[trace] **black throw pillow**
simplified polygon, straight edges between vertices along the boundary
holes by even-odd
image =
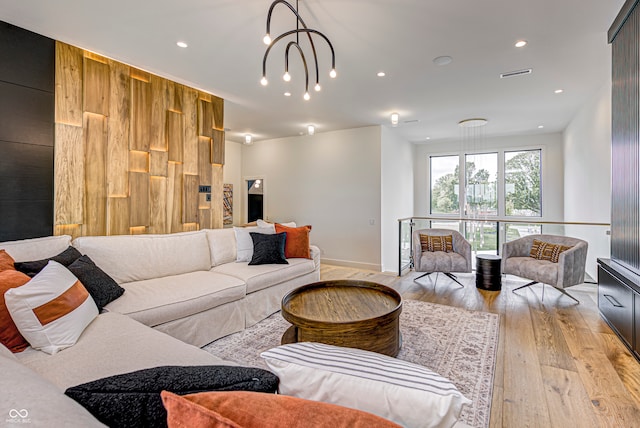
[[[286,232],[283,232],[275,234],[265,234],[250,232],[254,247],[252,259],[248,264],[250,265],[273,264],[288,264],[285,255]]]
[[[85,287],[94,300],[100,312],[104,306],[120,297],[126,290],[121,287],[107,274],[102,270],[86,255],[83,255],[67,267],[80,281]]]
[[[251,391],[269,393],[276,393],[279,381],[277,376],[268,371],[259,368],[228,366],[162,366],[109,377],[68,388],[65,393],[83,406],[101,422],[111,427],[167,427],[167,414],[161,400],[160,391],[165,390],[180,395],[209,391]]]
[[[55,256],[45,259],[35,261],[17,262],[14,265],[16,270],[20,271],[32,277],[39,273],[47,265],[50,260],[56,261],[66,267],[72,264],[72,263],[83,255],[75,248],[70,245],[66,250]]]

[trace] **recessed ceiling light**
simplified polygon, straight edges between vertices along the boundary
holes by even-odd
[[[430,137],[426,137],[426,140],[430,140],[432,138]]]
[[[540,129],[544,128],[544,125],[540,125],[539,124],[538,129]]]
[[[515,47],[519,48],[523,47],[527,45],[527,41],[525,40],[520,40],[515,43]]]
[[[386,73],[382,71],[378,72],[377,75],[378,77],[382,77],[386,76]]]
[[[450,56],[440,56],[433,59],[433,63],[439,66],[444,66],[450,64],[453,60],[454,59]]]
[[[188,44],[187,43],[182,41],[179,41],[176,43],[178,47],[184,48],[188,47]]]
[[[563,89],[556,89],[554,92],[557,94],[563,93]]]
[[[286,92],[285,91],[284,96],[289,97],[291,96],[291,93],[290,92]]]

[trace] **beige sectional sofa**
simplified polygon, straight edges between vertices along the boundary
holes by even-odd
[[[17,262],[44,259],[58,254],[71,245],[90,258],[126,290],[123,295],[106,306],[103,312],[88,325],[75,345],[52,355],[30,348],[16,355],[0,344],[0,414],[16,416],[11,422],[25,422],[21,412],[26,409],[30,426],[86,426],[101,425],[88,412],[63,394],[68,387],[114,375],[162,365],[236,365],[229,361],[224,361],[198,348],[224,335],[243,330],[279,310],[281,297],[294,287],[319,280],[319,249],[311,245],[312,259],[288,259],[289,264],[248,266],[248,262],[236,262],[236,247],[234,230],[222,229],[164,235],[81,237],[72,241],[69,235],[0,243],[0,249],[5,249]]]

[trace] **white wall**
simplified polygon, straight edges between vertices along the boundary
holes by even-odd
[[[413,145],[394,134],[392,130],[386,127],[382,127],[381,138],[381,223],[382,271],[398,271],[399,256],[398,252],[399,240],[398,219],[413,216],[414,183],[413,160]]]
[[[611,83],[607,82],[581,109],[572,120],[564,132],[564,190],[565,222],[575,222],[610,223],[611,217]],[[587,262],[587,273],[597,279],[597,257],[610,257],[610,240],[606,232],[609,227],[566,226],[567,234],[587,240],[590,244]]]
[[[563,144],[562,135],[558,133],[550,134],[528,135],[519,135],[489,138],[482,138],[479,142],[472,144],[468,142],[456,141],[437,142],[418,145],[415,150],[415,191],[414,198],[415,216],[430,216],[429,165],[429,155],[457,154],[462,151],[478,153],[496,151],[507,149],[531,149],[542,148],[542,175],[543,221],[563,221],[564,217],[563,152]]]
[[[226,184],[233,184],[233,225],[240,225],[242,220],[243,200],[243,185],[241,169],[242,167],[242,144],[230,141],[225,141],[225,164],[223,168],[223,182]]]
[[[375,126],[305,136],[259,141],[250,146],[242,146],[242,177],[261,176],[265,179],[266,220],[277,221],[296,221],[299,225],[308,224],[313,226],[310,241],[321,248],[323,262],[377,270],[381,270],[381,127]]]

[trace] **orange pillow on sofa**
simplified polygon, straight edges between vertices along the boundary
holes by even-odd
[[[308,400],[290,396],[255,392],[239,391],[222,392],[212,391],[181,396],[162,390],[161,396],[168,415],[167,420],[168,428],[197,427],[220,428],[315,428],[327,427],[336,428],[399,428],[399,425],[375,415],[358,410],[327,403]]]
[[[14,264],[15,262],[13,258],[3,249],[1,250],[0,251],[0,272],[7,270],[16,270]]]
[[[27,348],[29,344],[19,331],[16,326],[6,306],[4,295],[7,290],[21,286],[27,283],[31,278],[25,274],[16,270],[5,270],[0,272],[0,342],[8,348],[14,353],[21,352]]]
[[[289,227],[276,223],[275,228],[276,233],[286,232],[285,253],[285,258],[305,258],[309,259],[311,258],[309,246],[309,233],[312,228],[310,225],[298,227]]]

